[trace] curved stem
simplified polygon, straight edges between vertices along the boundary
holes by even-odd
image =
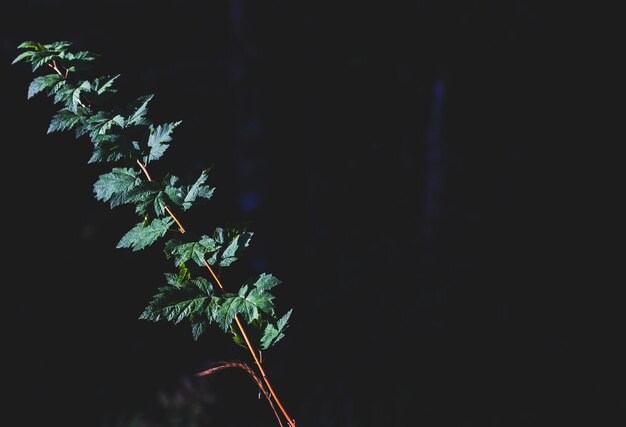
[[[148,181],[151,182],[152,180],[152,179],[145,165],[138,159],[136,161],[144,173]]]
[[[254,360],[272,397],[279,407],[282,413],[288,421],[290,427],[296,427],[296,423],[294,419],[291,418],[282,404],[270,383],[255,350],[250,341],[242,323],[238,315],[236,315],[235,320],[239,329]],[[225,289],[218,277],[208,262],[204,259],[204,263],[221,290],[224,291]],[[179,220],[175,216],[167,206],[165,208],[168,213],[174,220],[177,224],[182,234],[186,231]],[[145,165],[141,161],[137,160],[137,163],[145,175],[148,181],[153,181]]]
[[[247,364],[238,362],[223,362],[218,365],[196,374],[196,376],[203,376],[210,375],[218,371],[229,368],[240,368],[247,372],[253,379],[257,384],[259,388],[263,393],[271,407],[279,423],[280,427],[284,427],[282,421],[275,407],[270,394],[265,388],[263,383],[256,373],[250,368]]]

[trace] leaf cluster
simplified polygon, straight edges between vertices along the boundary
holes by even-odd
[[[165,273],[165,285],[161,286],[141,315],[141,319],[155,321],[164,320],[179,323],[185,319],[189,321],[194,339],[198,338],[211,323],[232,335],[237,344],[245,346],[242,338],[232,324],[238,315],[247,323],[258,328],[260,348],[267,349],[283,338],[292,310],[278,317],[270,290],[281,282],[273,275],[264,273],[242,284],[237,293],[224,292],[220,285],[198,274],[203,267],[230,267],[248,246],[254,233],[230,227],[216,227],[212,233],[194,236],[190,233],[181,233],[175,237],[164,239],[168,234],[176,233],[177,220],[173,212],[184,212],[211,199],[215,189],[207,184],[208,170],[202,171],[199,176],[187,180],[169,174],[158,180],[152,180],[145,167],[163,156],[173,141],[173,133],[182,121],[154,124],[148,117],[148,110],[153,94],[141,96],[128,104],[119,107],[107,108],[117,91],[115,85],[120,75],[105,75],[90,79],[80,79],[80,73],[99,56],[87,51],[71,52],[71,42],[61,41],[46,44],[27,40],[17,47],[23,50],[12,63],[28,62],[34,71],[49,68],[49,73],[35,77],[28,87],[28,99],[43,93],[60,107],[51,120],[47,132],[73,131],[76,138],[88,139],[94,147],[88,163],[108,163],[113,167],[110,171],[99,176],[93,187],[95,198],[114,207],[130,204],[141,220],[120,238],[117,247],[140,251],[162,240],[165,257],[172,260],[177,273]]]

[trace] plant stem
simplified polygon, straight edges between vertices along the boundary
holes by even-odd
[[[50,67],[62,77],[65,79],[67,78],[67,73],[66,71],[65,75],[59,70],[57,66],[56,61],[52,61],[52,63],[48,63],[49,68]]]
[[[235,320],[241,333],[252,356],[259,369],[263,379],[269,390],[284,416],[286,417],[291,427],[296,427],[295,420],[291,419],[290,417],[281,403],[272,387],[259,359],[256,354],[256,352],[249,339],[238,315],[236,315]],[[225,289],[221,283],[218,277],[208,262],[204,260],[205,265],[215,280],[222,291]]]
[[[181,233],[184,234],[186,231],[182,224],[181,223],[172,212],[168,206],[163,207],[174,220],[178,226]]]
[[[146,167],[141,161],[137,159],[136,161],[146,176],[147,180],[151,183],[152,179]]]
[[[277,396],[265,372],[253,346],[250,341],[242,323],[238,315],[236,315],[235,320],[239,329],[254,360],[271,395],[288,422],[290,427],[296,427],[296,423],[294,419],[291,418]],[[220,289],[224,291],[225,289],[218,277],[208,262],[204,259],[204,263],[216,282]],[[182,234],[186,231],[179,220],[175,216],[167,206],[165,208],[170,216],[172,217],[179,227]],[[137,160],[137,163],[145,175],[148,181],[153,181],[145,165],[141,161]]]
[[[279,423],[280,427],[284,427],[282,421],[276,409],[272,400],[272,397],[269,392],[265,390],[263,382],[258,376],[247,364],[239,362],[224,362],[213,367],[201,372],[197,373],[196,376],[203,376],[210,375],[220,370],[228,368],[240,368],[247,372],[253,379],[257,384],[270,405]]]
[[[179,228],[179,230],[183,235],[186,231],[182,224],[173,213],[168,206],[165,206],[165,209],[172,218],[175,221]],[[137,159],[136,161],[146,176],[147,180],[151,182],[153,180],[152,179],[146,167],[141,161]]]

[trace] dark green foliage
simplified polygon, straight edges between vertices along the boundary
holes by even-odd
[[[27,98],[43,93],[61,106],[50,122],[47,133],[74,130],[76,138],[88,138],[94,148],[88,163],[105,162],[117,163],[110,172],[100,175],[93,187],[96,199],[109,204],[111,208],[123,205],[133,205],[141,220],[119,240],[117,247],[138,251],[152,245],[167,234],[179,232],[172,210],[185,211],[211,198],[215,189],[207,184],[208,170],[202,171],[199,177],[188,180],[169,175],[153,181],[144,168],[164,155],[173,140],[173,132],[182,122],[177,121],[156,125],[148,119],[148,106],[153,99],[153,95],[142,96],[124,107],[105,109],[117,91],[113,85],[121,75],[105,76],[80,80],[73,78],[98,56],[88,52],[70,52],[71,43],[62,41],[45,44],[27,40],[18,46],[22,51],[12,63],[28,62],[34,71],[44,67],[51,73],[35,77],[27,89]],[[178,274],[166,273],[166,286],[161,286],[139,318],[152,321],[166,320],[176,323],[188,318],[194,339],[198,339],[210,324],[216,324],[224,331],[232,334],[236,343],[243,345],[243,340],[232,325],[236,315],[259,330],[259,346],[265,350],[284,337],[291,310],[279,318],[275,315],[274,297],[269,291],[281,282],[275,277],[265,273],[243,284],[237,293],[223,293],[216,284],[196,274],[207,264],[211,266],[228,267],[241,257],[243,250],[249,246],[253,233],[245,230],[217,227],[211,235],[192,236],[188,232],[166,240],[163,247],[166,258],[171,258],[178,269]]]
[[[172,218],[167,218],[159,219],[155,219],[151,221],[146,221],[139,223],[125,234],[117,244],[117,248],[130,248],[134,251],[143,249],[151,245],[159,238],[164,236],[174,222]]]
[[[165,320],[178,323],[187,318],[192,326],[192,334],[196,340],[205,331],[207,326],[214,323],[220,326],[224,332],[231,332],[239,339],[232,326],[236,315],[240,315],[248,323],[264,329],[261,341],[261,348],[266,349],[281,339],[287,326],[287,322],[291,314],[291,310],[280,319],[276,319],[274,311],[273,296],[268,291],[281,282],[275,277],[268,274],[261,274],[255,281],[250,281],[243,285],[237,294],[226,293],[219,296],[215,294],[215,286],[209,281],[201,277],[191,278],[185,266],[181,268],[182,275],[166,274],[167,286],[160,287],[157,293],[139,318],[154,321]]]
[[[162,217],[166,215],[165,206],[170,205],[178,206],[185,210],[191,208],[199,197],[207,200],[211,197],[214,189],[206,185],[202,185],[206,179],[206,174],[203,172],[193,185],[184,185],[179,183],[179,177],[168,175],[161,181],[146,181],[136,174],[135,170],[128,168],[114,168],[112,172],[101,175],[94,185],[94,190],[97,199],[110,202],[111,208],[121,204],[135,204],[135,209],[138,214],[144,216],[150,214],[157,217]]]
[[[41,76],[34,79],[30,84],[28,90],[28,97],[29,99],[38,93],[46,90],[48,95],[57,93],[65,83],[65,79],[61,75],[57,74],[49,74],[47,75]]]
[[[153,321],[166,320],[178,323],[184,319],[193,315],[199,317],[204,317],[210,319],[206,314],[209,304],[214,296],[213,285],[201,276],[190,280],[179,280],[178,276],[168,274],[166,275],[168,286],[160,287],[157,293],[139,318]]]
[[[248,246],[253,234],[252,232],[240,231],[233,229],[224,230],[218,226],[211,237],[204,235],[199,238],[199,240],[185,241],[181,239],[172,239],[165,243],[165,251],[168,256],[173,255],[175,264],[179,265],[190,260],[195,261],[199,266],[203,266],[205,258],[210,265],[217,264],[222,267],[230,266],[240,256],[244,249]]]
[[[81,117],[74,112],[65,108],[58,111],[53,117],[49,126],[47,133],[51,133],[57,131],[63,131],[70,130],[80,122]]]
[[[100,176],[98,180],[94,185],[94,191],[98,200],[105,201],[110,201],[111,208],[116,206],[125,202],[128,194],[133,188],[139,185],[142,181],[140,177],[133,168],[113,168],[112,172]]]
[[[168,143],[172,141],[171,135],[173,131],[182,121],[170,123],[157,126],[156,130],[151,124],[150,129],[150,133],[147,144],[150,149],[148,156],[144,160],[145,163],[149,163],[150,161],[159,159],[168,147]]]

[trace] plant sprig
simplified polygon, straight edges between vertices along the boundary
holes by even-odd
[[[94,149],[87,163],[108,163],[114,165],[110,172],[100,175],[93,187],[96,200],[108,203],[111,209],[121,205],[132,205],[140,220],[118,242],[117,247],[140,251],[161,240],[165,257],[173,262],[176,272],[165,273],[165,285],[160,287],[138,318],[151,321],[166,320],[177,324],[185,320],[189,322],[193,338],[197,340],[210,325],[214,324],[231,336],[234,342],[250,352],[259,371],[259,376],[245,364],[228,362],[198,374],[205,375],[227,367],[239,367],[251,374],[267,398],[281,426],[282,421],[274,405],[274,401],[291,427],[296,425],[279,400],[268,379],[255,348],[267,350],[283,338],[292,310],[278,316],[270,290],[282,282],[273,275],[264,273],[243,283],[236,293],[226,292],[214,267],[229,267],[240,258],[243,251],[249,246],[253,233],[247,230],[230,227],[216,227],[211,233],[196,235],[186,230],[177,215],[210,200],[215,189],[207,184],[208,170],[202,171],[199,177],[188,180],[169,174],[158,180],[151,178],[148,169],[149,164],[160,159],[171,145],[173,132],[183,122],[175,121],[155,125],[148,117],[148,107],[154,95],[141,96],[127,105],[108,109],[104,107],[117,92],[115,84],[120,75],[107,75],[88,80],[75,79],[99,56],[88,51],[70,52],[71,42],[59,41],[48,43],[25,41],[17,47],[24,50],[12,61],[30,63],[33,72],[47,68],[53,72],[35,77],[28,87],[27,99],[43,93],[62,107],[52,117],[47,133],[74,130],[75,138],[88,138]],[[250,325],[259,331],[256,345],[252,344],[243,325]],[[175,228],[180,236],[163,241],[166,234]],[[206,270],[211,274],[208,279],[200,274]]]

